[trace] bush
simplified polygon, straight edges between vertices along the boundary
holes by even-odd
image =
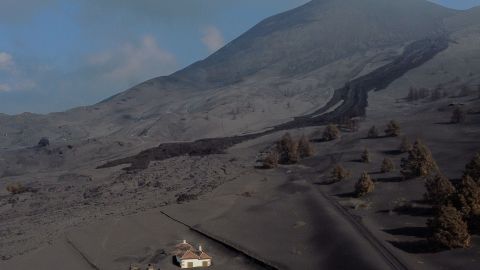
[[[281,163],[288,164],[292,164],[297,163],[299,159],[298,148],[298,143],[294,141],[289,133],[286,133],[282,138],[277,144],[277,147],[279,155],[279,159]]]
[[[379,132],[377,128],[375,127],[377,126],[372,126],[369,130],[367,136],[369,138],[378,138],[379,136]]]
[[[339,138],[340,136],[340,132],[337,126],[333,124],[329,124],[325,129],[322,137],[324,141],[331,141]]]
[[[479,184],[480,184],[480,153],[477,153],[473,159],[466,165],[464,173],[464,176],[470,176],[473,180]]]
[[[453,207],[449,206],[442,206],[433,219],[428,220],[427,225],[431,231],[431,235],[428,239],[431,244],[438,247],[442,247],[451,249],[456,248],[465,248],[469,246],[471,239],[466,222],[462,218],[461,213]]]
[[[395,166],[392,160],[388,158],[385,158],[382,163],[381,167],[381,171],[382,173],[386,173],[393,172],[395,170]]]
[[[358,181],[355,185],[355,194],[358,198],[359,197],[365,196],[365,195],[374,191],[374,183],[371,178],[367,172],[363,172],[362,175]]]
[[[417,140],[409,152],[408,158],[403,158],[401,162],[401,172],[404,176],[408,178],[419,177],[424,177],[432,174],[438,171],[438,167],[429,149],[419,140]]]
[[[453,111],[452,113],[451,120],[450,122],[454,124],[462,123],[465,122],[466,118],[466,112],[461,107],[457,106]]]
[[[394,137],[399,136],[400,132],[400,127],[399,125],[396,121],[392,120],[387,124],[385,131],[386,136]]]
[[[299,141],[298,146],[298,150],[300,158],[304,158],[313,156],[314,154],[314,149],[313,145],[308,138],[304,135],[303,134]]]
[[[371,161],[371,157],[369,152],[368,149],[365,149],[362,154],[360,158],[361,162],[366,163],[370,163]]]
[[[437,175],[427,178],[425,184],[426,192],[424,195],[425,200],[430,201],[434,206],[446,205],[450,202],[455,191],[454,187],[448,178],[438,173]]]
[[[37,145],[39,146],[37,147],[46,147],[50,145],[49,139],[45,137],[44,137],[42,138],[41,138]]]
[[[11,183],[13,184],[8,184],[6,187],[6,189],[9,193],[13,195],[22,193],[27,192],[28,189],[21,184],[19,183]]]
[[[177,196],[177,203],[189,202],[190,201],[195,200],[197,199],[197,195],[193,194],[189,194],[183,193]]]
[[[399,147],[399,152],[401,153],[405,153],[409,152],[412,148],[412,144],[410,142],[407,137],[403,137],[402,141]]]
[[[331,174],[331,178],[333,182],[339,182],[349,177],[350,177],[350,172],[343,167],[342,165],[338,164],[332,169]]]
[[[277,167],[278,165],[279,159],[279,155],[277,151],[275,150],[273,150],[267,154],[263,161],[263,168],[268,169],[272,169]]]

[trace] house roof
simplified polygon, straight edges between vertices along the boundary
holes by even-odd
[[[193,259],[204,260],[208,259],[212,259],[213,258],[203,251],[197,250],[187,243],[182,243],[177,245],[176,244],[176,249],[174,253],[174,255],[175,255],[182,260]]]

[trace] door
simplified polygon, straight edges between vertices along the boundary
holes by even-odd
[[[193,268],[193,262],[188,262],[187,265],[188,268]]]
[[[203,261],[202,264],[203,267],[207,267],[208,265],[208,261]]]

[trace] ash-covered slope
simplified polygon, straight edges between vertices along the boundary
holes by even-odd
[[[125,140],[155,143],[176,140],[189,140],[207,137],[225,136],[261,130],[314,111],[325,104],[331,98],[333,91],[352,79],[365,74],[397,57],[406,45],[413,41],[442,34],[446,31],[443,25],[444,20],[460,13],[422,0],[314,0],[308,4],[265,20],[203,61],[198,62],[170,76],[153,79],[95,105],[43,116],[27,114],[13,117],[0,116],[0,127],[5,139],[0,142],[2,146],[21,145],[33,145],[41,136],[48,136],[52,141],[73,142],[88,138],[105,138],[109,140]]]

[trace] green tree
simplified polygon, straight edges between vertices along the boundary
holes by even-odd
[[[394,137],[399,136],[400,132],[400,126],[395,120],[391,120],[387,125],[385,132],[386,136]]]
[[[360,178],[356,184],[355,185],[355,195],[358,197],[366,196],[365,195],[374,191],[375,185],[370,176],[367,172],[363,172]]]
[[[350,172],[343,167],[342,165],[338,164],[332,169],[331,174],[331,178],[333,182],[339,182],[349,177],[350,177]]]
[[[443,247],[451,249],[456,248],[465,248],[470,245],[471,237],[468,231],[468,227],[465,221],[463,220],[462,215],[456,208],[449,206],[442,206],[436,214],[433,219],[428,220],[427,225],[431,231],[431,235],[428,239],[431,244],[439,247]]]
[[[433,176],[427,177],[425,183],[426,193],[424,194],[424,198],[431,203],[436,206],[447,205],[451,201],[453,194],[454,196],[455,189],[450,180],[443,175],[439,174]]]
[[[369,138],[378,138],[379,136],[379,132],[377,128],[375,127],[377,126],[372,126],[369,130],[367,136]]]
[[[381,171],[382,173],[386,173],[393,172],[395,170],[395,166],[393,162],[390,158],[385,158],[382,163],[381,167]]]
[[[299,141],[298,146],[298,150],[300,158],[304,158],[313,156],[314,154],[314,149],[313,145],[308,138],[304,135],[302,135]]]
[[[464,176],[469,175],[475,181],[480,184],[480,153],[477,153],[473,159],[466,165],[464,173]]]
[[[408,178],[419,177],[424,177],[432,174],[433,173],[438,172],[438,167],[430,151],[427,146],[423,144],[420,140],[417,140],[410,151],[407,158],[403,158],[401,162],[401,172],[404,176]]]
[[[340,131],[336,125],[332,124],[329,124],[325,129],[323,135],[323,140],[326,141],[331,141],[339,138],[340,136]]]
[[[366,147],[365,149],[362,153],[361,157],[360,158],[361,162],[366,163],[370,163],[371,161],[371,157],[370,153]]]

